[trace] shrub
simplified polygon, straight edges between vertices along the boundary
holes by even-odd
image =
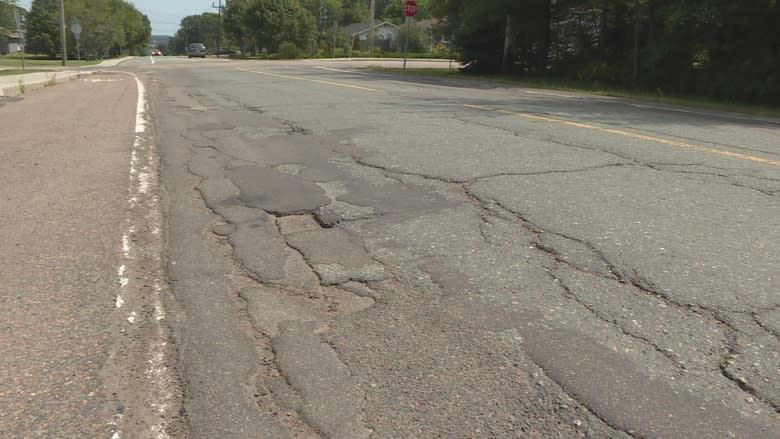
[[[295,59],[299,56],[301,51],[295,43],[289,42],[284,42],[279,45],[277,54],[279,59]]]

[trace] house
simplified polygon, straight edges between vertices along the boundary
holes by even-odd
[[[379,50],[385,51],[389,51],[391,46],[391,41],[396,40],[398,36],[398,29],[396,25],[388,22],[380,22],[374,24],[374,47]],[[355,23],[344,27],[343,30],[353,40],[353,45],[358,44],[361,51],[369,50],[370,42],[370,31],[371,27],[370,23]]]
[[[23,44],[22,35],[15,32],[5,33],[5,38],[0,40],[0,55],[6,55],[19,52],[23,49]]]

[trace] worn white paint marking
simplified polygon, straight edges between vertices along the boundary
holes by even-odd
[[[130,239],[128,235],[129,234],[124,234],[122,239],[123,245],[122,243],[122,248],[124,256],[129,258],[131,249],[130,244]]]
[[[93,83],[112,82],[118,82],[122,80],[123,79],[115,79],[95,78],[86,78],[81,81]]]
[[[313,68],[318,69],[330,71],[344,73],[356,74],[361,75],[372,75],[371,73],[356,71],[357,70],[352,70],[340,69],[328,67],[319,66]]]
[[[155,289],[154,302],[155,316],[156,320],[160,321],[165,319],[166,315],[163,305],[161,296],[162,290],[161,286],[160,286],[159,282],[155,282]]]
[[[145,117],[146,113],[146,93],[145,88],[142,82],[136,77],[136,81],[138,89],[138,94],[136,122],[136,128],[135,130],[136,134],[142,133],[146,131],[146,121]]]
[[[138,191],[141,194],[147,194],[150,183],[150,174],[146,172],[141,172],[138,177],[139,182],[139,186]]]
[[[117,294],[115,304],[117,308],[127,307],[126,301],[133,303],[140,294],[144,299],[144,304],[150,299],[154,314],[150,319],[133,311],[124,315],[129,324],[147,324],[155,322],[157,334],[148,341],[146,356],[148,365],[145,377],[152,385],[154,394],[150,404],[160,416],[157,423],[148,427],[151,433],[144,436],[159,439],[171,438],[165,431],[165,419],[169,418],[169,412],[176,410],[175,396],[169,389],[169,383],[175,382],[167,366],[166,325],[156,323],[166,318],[162,297],[163,281],[154,277],[153,290],[149,295],[148,287],[151,275],[134,260],[161,260],[158,254],[149,254],[157,248],[153,245],[149,248],[135,245],[133,241],[146,242],[147,237],[163,235],[159,196],[152,194],[159,185],[154,147],[146,133],[149,125],[147,113],[146,91],[139,78],[133,74],[138,90],[138,99],[136,107],[135,136],[130,155],[128,198],[129,206],[126,219],[126,230],[122,237],[123,264],[117,270],[122,294]],[[116,421],[121,415],[108,423],[117,427],[111,439],[119,439],[122,432]],[[130,277],[146,276],[146,281],[129,284]]]
[[[533,91],[529,90],[525,90],[525,93],[543,95],[559,97],[568,98],[573,98],[574,96],[557,93],[545,92]]]
[[[146,93],[142,82],[136,77],[139,98],[136,128],[136,144],[133,148],[145,153],[144,159],[137,161],[139,166],[135,188],[137,192],[133,194],[145,206],[144,231],[152,236],[160,236],[162,224],[159,198],[153,192],[159,185],[153,144],[142,135],[147,129],[148,118],[146,114]],[[148,361],[147,378],[155,389],[150,404],[159,413],[159,420],[149,428],[153,438],[160,439],[171,439],[165,430],[165,419],[171,418],[169,413],[176,410],[176,397],[170,390],[170,384],[176,381],[168,369],[166,324],[156,323],[156,336],[151,337],[147,355]],[[159,322],[167,318],[162,298],[164,282],[156,277],[153,283],[153,291],[151,295],[155,321]],[[151,256],[160,261],[159,255],[146,255]]]

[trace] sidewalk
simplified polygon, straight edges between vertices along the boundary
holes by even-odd
[[[79,68],[61,70],[45,72],[36,72],[32,70],[28,73],[17,75],[0,76],[0,97],[5,96],[16,96],[37,89],[83,76],[95,73],[94,68],[109,67],[115,66],[129,59],[133,59],[135,57],[125,57],[107,60],[96,65]]]

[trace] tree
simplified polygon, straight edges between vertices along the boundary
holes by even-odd
[[[780,9],[777,0],[749,0],[738,2],[726,0],[697,0],[686,2],[663,0],[489,0],[478,2],[463,0],[428,0],[434,16],[446,18],[449,31],[453,34],[463,60],[473,70],[496,72],[510,68],[516,73],[532,73],[682,94],[691,93],[724,99],[777,103],[780,99]]]
[[[316,19],[296,0],[232,0],[226,10],[225,23],[228,34],[239,41],[244,41],[246,45],[251,43],[253,48],[265,48],[272,52],[276,51],[282,42],[288,42],[293,43],[298,47],[310,52],[315,47],[316,37]]]
[[[66,21],[69,25],[77,19],[83,28],[80,41],[82,55],[89,58],[100,58],[119,55],[123,53],[140,53],[151,39],[151,27],[148,19],[131,4],[123,0],[65,0]],[[59,0],[33,0],[30,12],[27,19],[28,51],[40,53],[55,57],[61,45],[60,38],[60,13]],[[68,32],[68,48],[76,48],[72,33]]]
[[[55,57],[60,46],[59,23],[59,2],[56,0],[33,0],[27,19],[27,44],[26,48],[28,52],[45,54],[53,58]]]
[[[216,49],[219,36],[219,15],[215,13],[202,13],[204,14],[188,16],[182,19],[180,23],[180,27],[169,43],[169,52],[176,53],[185,54],[188,44],[195,42],[204,43],[207,47],[212,47]]]
[[[23,12],[24,10],[18,6],[16,0],[0,0],[0,32],[16,30],[15,10],[19,10]]]
[[[365,0],[343,0],[343,6],[340,12],[340,22],[344,24],[350,24],[363,22],[367,22],[369,17],[369,2]]]

